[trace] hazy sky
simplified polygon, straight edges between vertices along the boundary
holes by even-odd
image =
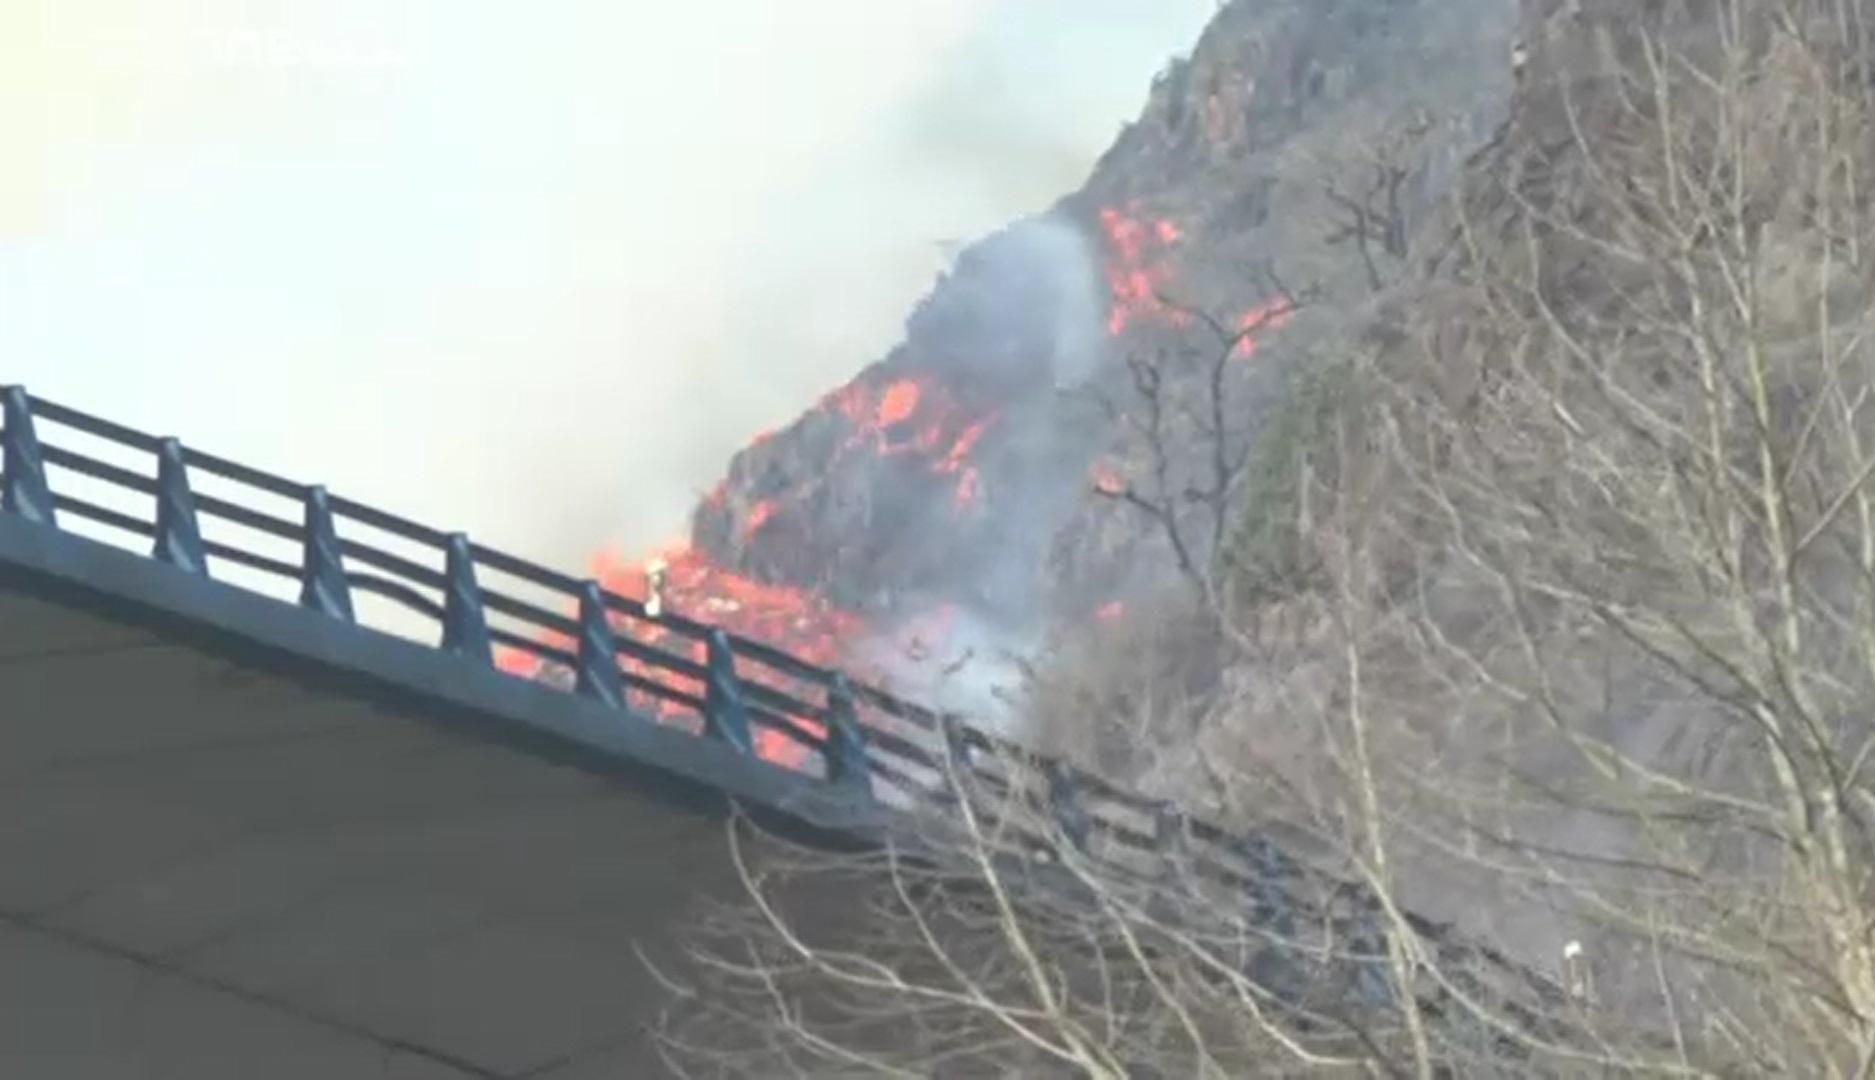
[[[691,503],[750,432],[780,423],[893,344],[910,306],[942,265],[942,244],[980,234],[1071,189],[1142,100],[1153,72],[1193,42],[1217,0],[535,0],[0,0],[0,378],[46,395],[564,565],[603,543],[635,548],[679,534]]]

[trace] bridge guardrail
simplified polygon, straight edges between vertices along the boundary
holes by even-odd
[[[1325,875],[1302,866],[1265,838],[1237,834],[977,728],[771,646],[678,613],[651,614],[635,599],[444,531],[296,482],[4,386],[0,388],[0,511],[55,529],[64,514],[147,540],[150,555],[185,572],[208,576],[212,559],[298,584],[300,606],[361,626],[353,592],[374,594],[436,623],[437,646],[481,667],[493,667],[498,646],[533,656],[573,674],[571,692],[620,710],[620,723],[659,722],[631,704],[634,695],[689,712],[700,736],[721,740],[756,762],[755,732],[770,731],[807,751],[801,772],[870,800],[889,790],[926,805],[956,801],[959,777],[993,792],[1033,798],[1054,834],[1012,820],[1020,845],[1047,853],[1062,838],[1084,853],[1109,852],[1134,866],[1155,864],[1204,877],[1258,898],[1259,907],[1294,912],[1310,907],[1290,886],[1306,877],[1320,885]],[[61,491],[49,478],[48,467],[154,500],[145,518]],[[76,450],[38,432],[42,421],[154,460],[150,474]],[[215,476],[243,491],[291,501],[302,508],[299,522],[191,487],[191,472]],[[218,519],[299,547],[294,560],[203,537],[202,518]],[[427,552],[441,567],[342,534],[344,523],[367,526]],[[571,615],[480,583],[478,571],[499,572],[542,590]],[[1530,973],[1481,945],[1466,950],[1529,981]],[[635,626],[687,644],[701,659],[652,644]],[[1410,916],[1419,932],[1445,940],[1447,928]],[[1330,881],[1333,893],[1345,895],[1354,885]],[[490,625],[491,611],[511,621],[509,626]]]

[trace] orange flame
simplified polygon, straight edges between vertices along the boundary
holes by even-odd
[[[959,475],[953,498],[955,507],[960,510],[970,508],[978,502],[981,492],[980,472],[974,467],[966,467]]]
[[[1233,350],[1233,358],[1252,359],[1258,346],[1256,339],[1249,332],[1280,329],[1294,316],[1294,307],[1287,299],[1279,298],[1251,308],[1238,319],[1237,329],[1246,333]]]
[[[855,426],[865,428],[872,409],[867,386],[856,380],[832,392],[822,399],[822,405],[839,413]]]
[[[1121,618],[1124,613],[1124,605],[1119,601],[1111,601],[1102,605],[1096,610],[1095,616],[1098,621],[1111,623]]]
[[[1168,307],[1160,298],[1173,274],[1167,259],[1170,249],[1184,238],[1183,230],[1171,219],[1139,217],[1135,201],[1123,209],[1108,206],[1098,213],[1112,255],[1106,273],[1111,299],[1106,325],[1110,336],[1118,337],[1136,322],[1159,319],[1177,326],[1190,322],[1188,313]],[[1237,319],[1237,330],[1248,331],[1280,328],[1295,313],[1292,305],[1284,298],[1255,306]],[[1254,355],[1258,342],[1247,334],[1235,345],[1233,356],[1248,359]]]
[[[741,527],[741,533],[745,539],[757,532],[774,514],[776,506],[773,500],[765,499],[759,501],[752,506]]]
[[[1171,268],[1162,260],[1163,250],[1183,238],[1182,230],[1172,221],[1165,219],[1142,219],[1132,215],[1137,204],[1130,204],[1126,210],[1110,207],[1100,210],[1099,218],[1113,257],[1105,271],[1112,298],[1106,324],[1109,335],[1119,337],[1133,322],[1152,317],[1165,317],[1178,324],[1186,320],[1183,312],[1168,312],[1158,296],[1171,278]]]
[[[921,391],[917,383],[909,379],[901,379],[890,384],[880,398],[874,424],[880,428],[892,427],[910,417],[916,410],[920,401]]]
[[[956,473],[967,461],[990,424],[996,418],[992,416],[976,422],[965,429],[956,439],[947,453],[937,466],[940,472]]]
[[[1125,482],[1117,469],[1107,462],[1096,462],[1090,470],[1090,480],[1095,491],[1105,495],[1117,495],[1125,491]]]

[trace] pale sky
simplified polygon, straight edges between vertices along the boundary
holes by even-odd
[[[0,0],[0,381],[358,498],[574,570],[601,544],[635,549],[680,535],[689,506],[751,432],[782,423],[892,345],[911,306],[942,266],[941,244],[979,235],[1076,187],[1170,56],[1189,48],[1217,0],[307,0]]]

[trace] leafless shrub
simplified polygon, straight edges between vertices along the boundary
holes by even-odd
[[[668,1033],[674,1059],[697,1075],[1215,1077],[1306,1073],[1415,1076],[1875,1075],[1875,796],[1866,774],[1875,749],[1875,423],[1868,179],[1875,171],[1869,16],[1839,0],[1715,0],[1610,9],[1585,1],[1566,69],[1540,44],[1525,75],[1526,107],[1498,165],[1459,199],[1456,251],[1381,348],[1347,360],[1348,387],[1281,466],[1285,534],[1306,553],[1307,582],[1286,592],[1241,587],[1246,561],[1214,522],[1254,475],[1255,453],[1228,443],[1223,465],[1162,425],[1152,483],[1113,493],[1167,527],[1189,600],[1219,651],[1206,682],[1115,683],[1168,670],[1117,648],[1110,678],[1052,687],[1057,717],[1129,703],[1107,726],[1143,744],[1092,760],[1245,836],[1236,878],[1199,873],[1189,844],[1103,845],[1084,815],[1017,758],[950,770],[944,799],[885,850],[861,857],[785,853],[745,867],[754,903],[715,914],[697,942],[705,970]],[[1211,410],[1204,378],[1167,380],[1156,356],[1135,388],[1198,418]],[[786,890],[827,884],[851,909],[815,922]]]

